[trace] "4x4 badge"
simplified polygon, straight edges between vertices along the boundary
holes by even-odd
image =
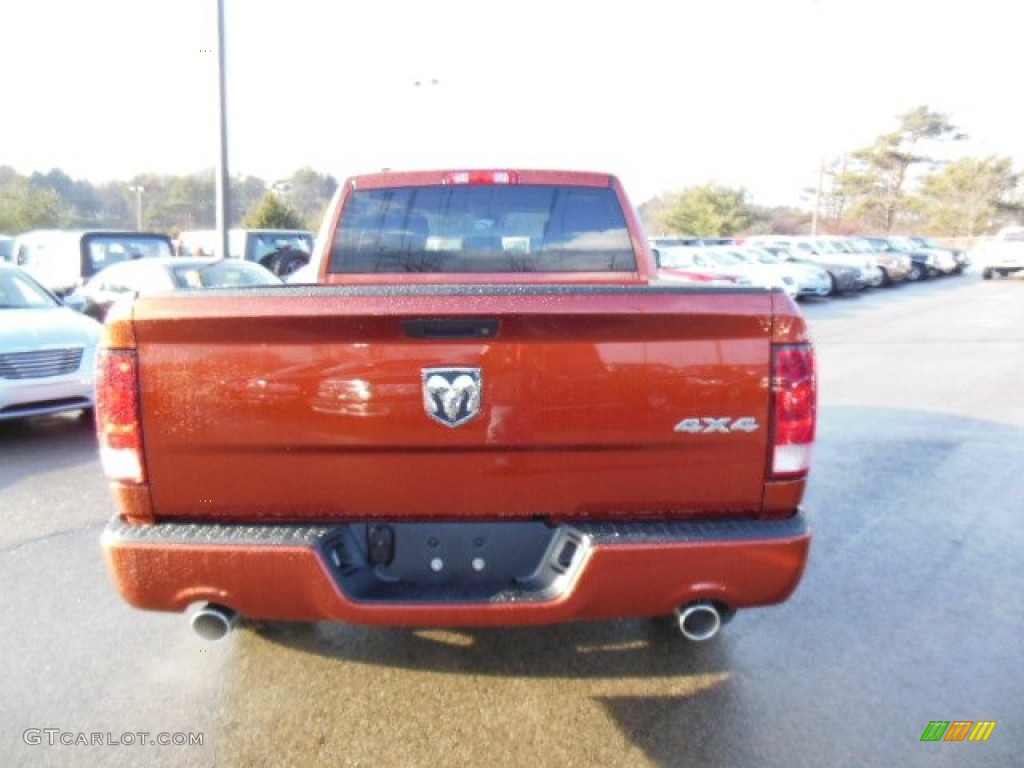
[[[470,367],[451,367],[447,368],[422,368],[422,391],[425,411],[432,418],[448,427],[456,427],[466,423],[479,415],[482,395],[482,374],[480,368]]]
[[[681,420],[674,428],[675,432],[695,434],[705,434],[743,432],[751,433],[759,430],[759,424],[755,417],[692,417]]]

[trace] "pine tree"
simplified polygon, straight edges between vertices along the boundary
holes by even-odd
[[[275,193],[267,192],[253,208],[247,213],[243,222],[243,227],[247,228],[294,229],[304,229],[305,225],[299,214],[293,209],[281,201]]]

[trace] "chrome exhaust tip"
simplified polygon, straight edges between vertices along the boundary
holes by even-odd
[[[211,603],[205,605],[191,617],[191,627],[201,638],[209,642],[213,642],[221,639],[229,633],[235,626],[239,618],[238,613],[227,607]]]
[[[722,622],[722,616],[714,603],[707,601],[698,601],[676,609],[675,613],[679,630],[685,638],[691,641],[703,641],[713,638],[721,628]]]

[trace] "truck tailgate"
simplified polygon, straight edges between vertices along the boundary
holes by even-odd
[[[636,286],[341,288],[296,286],[241,295],[217,292],[138,299],[133,329],[138,351],[146,469],[155,513],[160,519],[250,521],[546,518],[555,520],[690,517],[751,513],[761,508],[768,452],[772,304],[769,292]]]

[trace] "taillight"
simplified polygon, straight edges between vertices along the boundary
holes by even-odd
[[[519,180],[517,172],[506,170],[474,170],[472,171],[455,171],[447,173],[444,177],[444,184],[465,185],[488,185],[517,184]]]
[[[806,474],[809,469],[815,434],[816,418],[816,376],[814,351],[810,344],[786,344],[773,346],[773,449],[771,474],[776,477],[792,477]]]
[[[96,420],[102,466],[106,475],[112,480],[139,483],[145,482],[145,475],[142,458],[142,444],[138,388],[138,363],[135,351],[101,349],[98,353],[96,371]]]

